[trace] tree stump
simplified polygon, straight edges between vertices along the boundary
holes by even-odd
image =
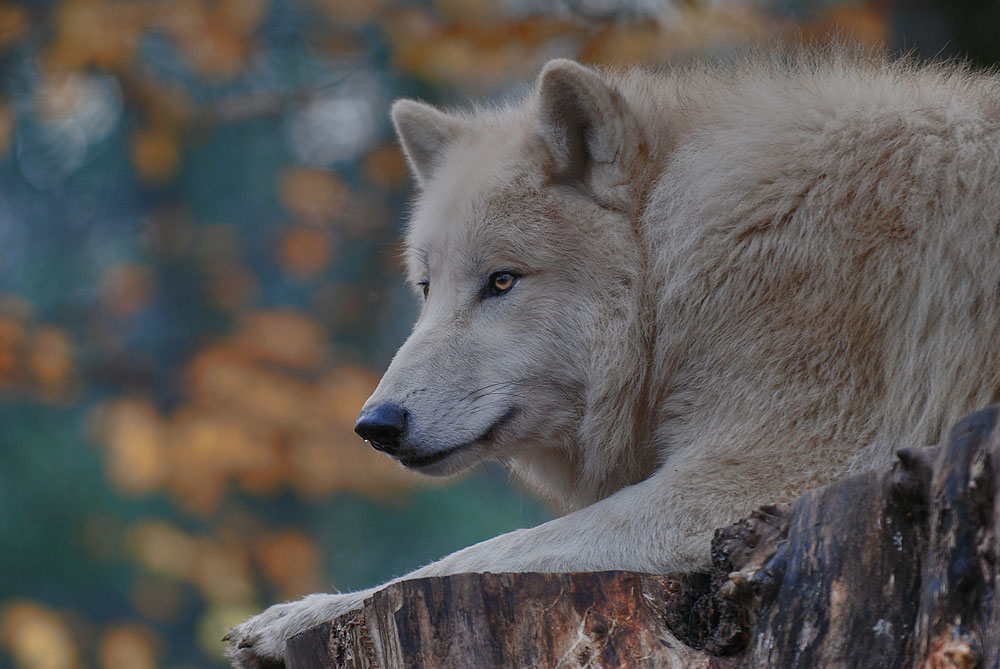
[[[1000,600],[997,585],[1000,443],[997,407],[971,415],[956,426],[947,446],[902,450],[894,467],[855,476],[806,494],[791,504],[761,508],[743,521],[717,531],[713,541],[711,574],[652,575],[621,572],[554,574],[468,574],[398,582],[378,592],[361,609],[291,638],[285,648],[288,669],[311,667],[357,669],[400,667],[792,667],[837,666],[1000,667]]]

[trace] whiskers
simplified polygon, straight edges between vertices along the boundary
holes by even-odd
[[[437,421],[442,422],[449,421],[459,416],[464,420],[488,410],[496,410],[498,405],[509,405],[509,403],[500,403],[495,400],[499,398],[512,397],[517,395],[517,389],[524,379],[514,379],[485,385],[470,391],[456,401],[448,404],[444,412],[437,416]]]
[[[474,388],[452,401],[440,402],[441,410],[428,418],[431,424],[447,424],[459,431],[475,431],[482,417],[486,423],[516,407],[520,413],[538,416],[555,410],[581,418],[584,411],[582,389],[559,383],[550,377],[531,375],[492,383]]]

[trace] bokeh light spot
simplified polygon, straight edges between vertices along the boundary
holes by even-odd
[[[30,601],[15,600],[6,604],[0,611],[0,637],[22,669],[75,669],[79,668],[77,648],[67,625],[61,616],[51,609]]]

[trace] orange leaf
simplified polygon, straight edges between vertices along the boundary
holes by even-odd
[[[301,279],[307,279],[322,273],[330,264],[333,253],[332,244],[329,235],[311,227],[297,226],[287,231],[283,238],[279,252],[279,256],[281,263],[289,274]]]
[[[366,178],[380,187],[387,190],[398,187],[404,182],[407,172],[405,161],[402,153],[396,144],[388,143],[378,147],[370,153],[364,162],[363,168]]]
[[[19,666],[37,669],[74,669],[79,666],[76,646],[65,622],[56,612],[41,605],[27,600],[15,600],[6,604],[0,613],[0,637],[9,649]]]
[[[222,545],[214,542],[202,541],[197,552],[195,581],[206,598],[212,603],[235,604],[248,602],[253,598],[254,592],[249,573],[246,554],[239,547]]]
[[[198,547],[196,540],[166,521],[146,520],[137,525],[130,533],[130,541],[131,551],[139,563],[151,571],[181,580],[191,581],[195,577]]]
[[[0,389],[13,386],[18,380],[20,376],[20,361],[23,356],[22,352],[25,336],[25,326],[21,321],[13,318],[0,316]]]
[[[353,432],[353,426],[364,403],[374,390],[380,379],[379,375],[366,368],[354,365],[343,365],[324,377],[319,385],[317,402],[319,410],[337,424]]]
[[[291,529],[260,537],[254,544],[254,554],[268,578],[281,588],[281,596],[284,600],[297,598],[321,588],[320,559],[319,551],[311,540],[300,532]]]
[[[216,7],[216,13],[220,21],[239,34],[246,35],[253,33],[266,17],[271,4],[269,0],[218,0]]]
[[[164,125],[141,128],[132,135],[130,143],[130,151],[133,164],[142,180],[152,185],[161,185],[170,181],[177,173],[181,160],[181,152],[177,135],[173,129]]]
[[[122,492],[132,495],[148,494],[162,487],[169,472],[171,456],[167,449],[163,425],[155,408],[148,402],[131,399],[123,399],[99,408],[95,414],[97,435],[106,450],[106,464],[109,479]]]
[[[149,7],[148,3],[124,2],[102,2],[94,0],[69,0],[56,4],[56,33],[46,60],[48,67],[81,68],[91,66],[112,69],[124,69],[131,66],[143,32],[149,20]]]
[[[0,159],[4,156],[9,149],[14,127],[14,116],[10,109],[6,104],[0,103]]]
[[[30,25],[30,16],[28,11],[25,7],[14,5],[6,4],[0,6],[0,48],[7,47],[16,41],[25,34]]]
[[[304,218],[315,221],[328,220],[340,212],[344,205],[347,194],[346,189],[337,177],[326,171],[315,168],[296,166],[286,169],[279,182],[279,196],[282,203],[289,211]]]
[[[30,341],[27,357],[27,366],[43,396],[49,401],[56,401],[65,395],[73,365],[72,358],[72,345],[68,335],[63,331],[50,327],[39,330]]]
[[[324,364],[328,358],[327,334],[315,320],[303,313],[289,309],[252,312],[245,317],[235,342],[241,351],[254,359],[301,369],[315,369]]]
[[[133,623],[112,626],[99,641],[98,652],[99,663],[102,669],[118,669],[126,667],[130,669],[156,669],[156,648],[159,644],[156,633],[151,629],[145,626]]]

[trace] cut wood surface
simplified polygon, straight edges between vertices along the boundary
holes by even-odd
[[[620,572],[553,574],[469,574],[404,581],[388,586],[366,601],[364,608],[292,637],[285,648],[288,668],[493,667],[965,667],[1000,667],[1000,599],[996,584],[1000,541],[995,520],[1000,512],[1000,431],[996,406],[970,416],[956,426],[947,446],[902,450],[894,467],[853,477],[807,494],[791,504],[762,508],[743,521],[717,531],[712,546],[712,573],[655,575]]]

